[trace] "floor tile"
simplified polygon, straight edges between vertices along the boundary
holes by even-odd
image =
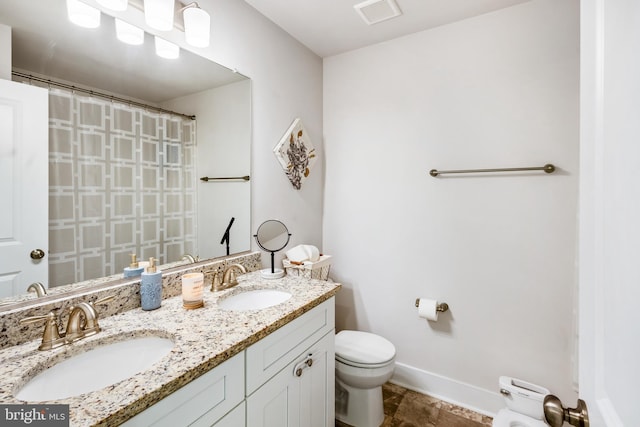
[[[384,421],[381,427],[491,427],[492,418],[472,411],[402,387],[387,382],[383,387]],[[335,427],[351,427],[346,424],[336,420]]]

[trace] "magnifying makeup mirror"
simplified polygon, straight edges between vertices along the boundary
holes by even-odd
[[[286,247],[289,242],[291,234],[283,223],[277,220],[268,220],[259,225],[257,232],[254,236],[258,245],[264,250],[271,253],[271,268],[261,270],[261,274],[263,278],[272,279],[280,278],[284,276],[284,270],[280,268],[275,268],[274,258],[274,254]]]

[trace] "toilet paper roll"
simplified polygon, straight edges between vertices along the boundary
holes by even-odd
[[[425,298],[419,298],[418,303],[418,313],[419,317],[421,317],[431,321],[438,321],[438,310],[437,312],[438,301],[436,300]]]

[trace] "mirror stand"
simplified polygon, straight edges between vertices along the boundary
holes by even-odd
[[[283,277],[285,273],[284,269],[280,268],[275,268],[275,253],[283,249],[289,242],[291,235],[288,231],[287,227],[280,221],[276,220],[269,220],[262,223],[258,228],[257,232],[254,236],[258,245],[265,251],[270,252],[271,269],[261,269],[261,276],[266,279],[275,279]]]

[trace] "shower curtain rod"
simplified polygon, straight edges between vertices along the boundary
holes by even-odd
[[[12,71],[12,75],[18,77],[27,79],[30,81],[34,81],[47,84],[50,86],[55,86],[73,91],[80,92],[114,101],[133,106],[161,113],[175,115],[187,118],[193,120],[197,119],[195,115],[189,115],[138,102],[92,90],[83,88],[49,79],[36,76],[16,71]]]

